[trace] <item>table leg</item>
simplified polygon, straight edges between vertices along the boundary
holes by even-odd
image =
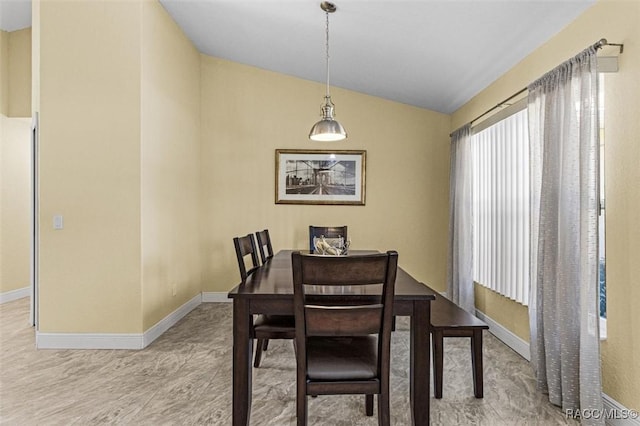
[[[413,314],[411,318],[410,343],[410,396],[412,411],[412,416],[413,424],[417,426],[429,425],[430,409],[430,348],[429,333],[430,311],[430,300],[420,300],[414,302]]]
[[[251,403],[252,374],[251,361],[253,350],[253,342],[250,331],[252,320],[249,310],[248,301],[238,298],[233,300],[233,390],[232,417],[234,426],[248,426],[250,417]]]

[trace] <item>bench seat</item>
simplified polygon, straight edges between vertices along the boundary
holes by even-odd
[[[490,329],[488,325],[434,290],[436,297],[431,304],[431,313],[430,330],[432,337],[434,380],[434,388],[435,398],[442,398],[443,376],[443,343],[444,337],[469,337],[471,341],[471,356],[475,398],[483,398],[483,368],[482,345],[482,330]]]

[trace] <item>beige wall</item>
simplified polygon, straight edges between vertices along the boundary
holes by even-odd
[[[31,117],[31,28],[27,28],[8,33],[9,41],[9,62],[8,66],[9,76],[9,84],[8,88],[9,102],[9,110],[8,116],[13,117]]]
[[[30,280],[30,128],[31,119],[18,117],[31,117],[31,29],[10,32],[0,31],[0,142],[0,273],[0,294],[29,286]]]
[[[0,114],[4,115],[8,115],[9,107],[9,36],[7,31],[0,30]]]
[[[34,117],[34,112],[40,110],[40,8],[41,0],[31,0],[32,14],[32,20],[31,37],[32,41],[31,48],[31,104],[32,113],[31,116]]]
[[[528,342],[530,337],[527,307],[519,303],[515,303],[510,299],[499,294],[483,286],[475,284],[475,301],[476,309],[484,313],[489,313],[489,317],[508,329],[522,339]]]
[[[319,118],[319,108],[323,99],[323,85],[202,55],[202,116],[203,230],[204,264],[203,291],[226,292],[240,281],[232,243],[232,237],[269,228],[275,250],[308,247],[308,225],[348,225],[353,248],[398,249],[400,265],[420,279],[441,290],[445,288],[448,209],[448,146],[449,116],[340,89],[332,89],[332,96],[337,108],[337,116],[350,135],[346,141],[327,144],[309,142],[308,134],[311,127]],[[276,148],[313,149],[367,149],[366,206],[278,205],[274,204],[275,152]]]
[[[142,331],[141,310],[141,204],[140,193],[141,87],[140,74],[141,6],[139,2],[84,2],[46,1],[40,3],[40,258],[40,290],[39,331],[44,332],[138,333]],[[53,215],[64,215],[64,230],[52,230]]]
[[[130,2],[39,2],[34,11],[40,26],[34,32],[34,46],[38,46],[39,71],[34,77],[34,87],[41,86],[35,102],[40,111],[40,332],[141,333],[201,292],[199,232],[200,78],[200,55],[156,1]],[[52,230],[52,217],[59,214],[64,216],[64,230]]]
[[[0,115],[0,177],[0,294],[29,286],[30,282],[30,176],[30,128],[31,120],[23,118],[9,118],[4,115]]]
[[[606,146],[605,150],[607,206],[606,221],[608,339],[602,343],[602,368],[604,392],[628,408],[640,409],[640,364],[637,360],[640,346],[640,316],[635,312],[640,303],[640,287],[637,282],[640,272],[640,227],[637,220],[640,207],[640,167],[640,147],[637,136],[640,132],[640,82],[638,78],[640,74],[640,3],[631,1],[606,1],[598,2],[568,26],[460,109],[452,116],[452,131],[488,108],[525,86],[562,62],[603,37],[612,42],[625,43],[625,51],[619,58],[620,72],[606,76]],[[526,316],[522,315],[522,308],[511,302],[497,300],[501,297],[481,289],[480,301],[487,315],[497,320],[522,337],[528,325]],[[519,319],[517,324],[507,319],[514,311]],[[616,54],[616,49],[607,48],[603,54]]]
[[[143,329],[147,329],[190,299],[201,292],[200,232],[199,227],[200,173],[200,55],[158,2],[145,2],[142,9],[142,113],[141,117],[142,189],[142,285]]]
[[[0,113],[10,117],[31,117],[31,28],[9,32],[0,30]]]

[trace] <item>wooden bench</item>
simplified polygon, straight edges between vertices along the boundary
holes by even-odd
[[[434,373],[434,388],[435,398],[442,398],[443,376],[443,337],[469,337],[471,341],[471,349],[474,392],[476,398],[483,398],[483,367],[482,344],[482,331],[489,328],[488,325],[433,290],[437,297],[431,304],[431,315],[430,330],[432,337],[433,365]]]

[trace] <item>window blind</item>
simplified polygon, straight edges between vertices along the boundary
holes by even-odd
[[[474,281],[527,306],[529,295],[529,165],[527,111],[524,109],[474,134],[472,141],[474,168]]]

